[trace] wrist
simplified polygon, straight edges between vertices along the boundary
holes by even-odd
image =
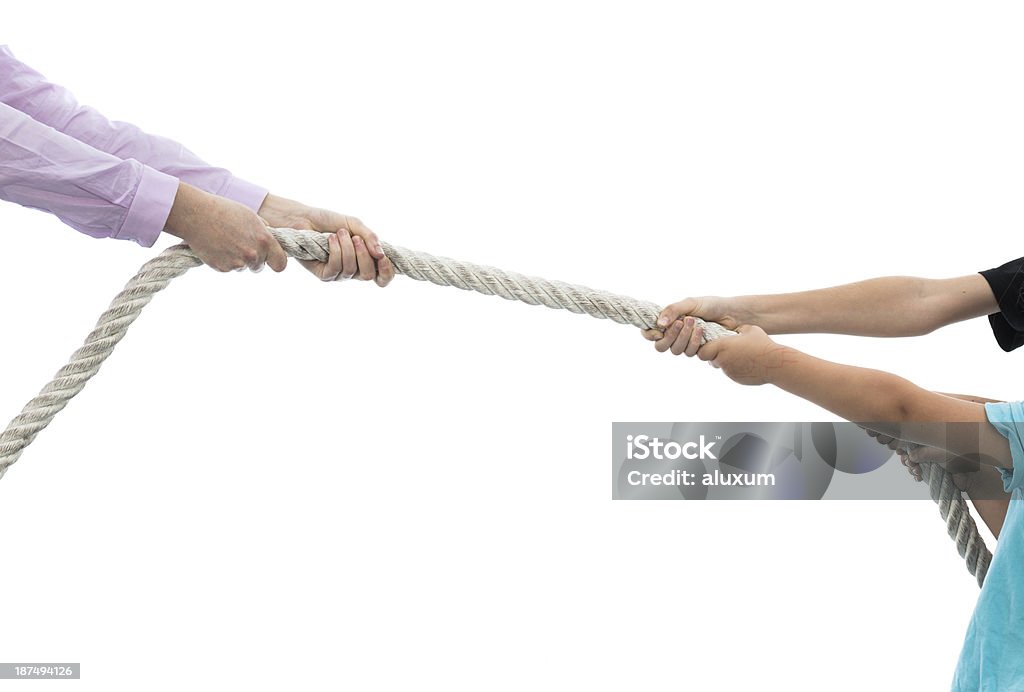
[[[800,333],[803,321],[800,304],[793,304],[786,294],[777,295],[767,294],[744,296],[735,299],[735,307],[738,317],[747,323],[761,327],[768,334]]]
[[[798,363],[803,354],[796,349],[771,342],[771,347],[767,349],[762,357],[762,369],[764,373],[764,378],[766,383],[784,388],[794,371],[793,366]]]
[[[299,202],[276,195],[268,192],[257,212],[260,216],[265,218],[272,217],[287,213],[293,213],[297,208],[305,206]]]
[[[741,296],[739,297],[729,297],[724,299],[724,311],[728,317],[732,321],[738,326],[743,325],[751,325],[758,326],[768,331],[762,323],[761,311],[758,308],[758,296]]]
[[[210,195],[202,190],[184,182],[179,182],[178,189],[165,225],[165,231],[188,242],[193,229],[198,227],[195,221],[202,218],[209,202]]]

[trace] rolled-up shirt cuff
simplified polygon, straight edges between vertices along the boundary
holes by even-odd
[[[998,267],[979,272],[987,282],[998,304],[999,312],[993,314],[988,317],[994,335],[1000,347],[1005,351],[1012,351],[1024,345],[1024,258],[1018,258]]]
[[[233,200],[240,203],[257,212],[262,205],[264,200],[268,194],[268,190],[239,178],[232,176],[228,181],[227,185],[219,193],[219,195]]]
[[[1008,468],[1000,467],[999,470],[1001,474],[1005,491],[1010,492],[1021,489],[1024,485],[1024,440],[1021,435],[1024,430],[1024,402],[1011,402],[985,403],[986,416],[992,426],[1001,434],[1007,438],[1011,452],[1012,466]]]
[[[120,227],[111,238],[131,240],[144,247],[151,247],[155,242],[164,228],[177,194],[179,180],[144,164],[140,181],[126,215]]]

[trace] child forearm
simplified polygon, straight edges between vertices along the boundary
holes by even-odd
[[[1007,440],[987,422],[984,404],[951,397],[924,389],[898,376],[875,370],[833,363],[784,347],[776,346],[777,354],[769,352],[766,357],[774,359],[766,370],[767,381],[789,392],[806,399],[852,422],[865,423],[871,428],[900,439],[942,449],[993,466],[1010,467],[1012,463]]]
[[[975,470],[969,473],[968,497],[994,536],[998,538],[1006,516],[1010,496],[1005,492],[1001,475],[995,467],[1012,468],[1013,462],[1007,442],[985,422],[984,403],[995,401],[983,397],[929,392],[900,377],[885,372],[832,363],[787,349],[790,353],[781,355],[782,365],[770,380],[780,388],[807,399],[851,421],[870,423],[870,427],[900,439],[949,450],[962,455],[965,462],[974,465]],[[979,425],[957,426],[944,425],[953,422],[967,422]]]
[[[880,371],[829,362],[776,343],[758,326],[740,325],[735,336],[718,338],[705,344],[697,354],[737,382],[748,385],[771,384],[816,404],[846,419],[901,441],[914,443],[962,458],[976,471],[980,465],[1013,468],[1013,461],[1008,440],[988,421],[985,404],[976,397],[955,397],[926,390],[900,377]],[[991,526],[999,526],[994,514]]]
[[[875,422],[892,424],[892,429],[879,431],[899,437],[899,424],[917,415],[922,415],[924,411],[913,411],[908,404],[916,392],[926,392],[908,381],[892,374],[870,369],[839,364],[817,358],[793,349],[779,346],[777,361],[769,369],[768,381],[784,390],[814,403],[849,421],[858,422]]]
[[[911,277],[884,277],[833,287],[787,294],[748,296],[730,299],[737,306],[736,313],[746,315],[751,323],[760,326],[769,334],[821,332],[883,337],[912,336],[927,333],[946,325],[967,319],[998,312],[998,305],[986,280],[979,273],[965,276],[940,280]]]
[[[984,404],[987,403],[1001,403],[1001,400],[988,398],[975,395],[956,394],[943,392],[937,392],[940,394],[965,401]]]

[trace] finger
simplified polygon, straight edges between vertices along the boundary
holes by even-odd
[[[352,239],[358,266],[358,275],[360,280],[367,281],[374,279],[376,276],[376,266],[374,260],[370,255],[364,240],[359,235],[353,235]]]
[[[274,272],[281,272],[287,267],[288,257],[286,253],[279,243],[273,237],[268,234],[269,238],[269,250],[266,258],[266,262]]]
[[[263,252],[260,252],[255,255],[255,258],[251,257],[248,259],[245,267],[240,268],[240,270],[247,268],[254,273],[257,273],[261,271],[264,265],[266,257]]]
[[[664,337],[664,332],[660,330],[656,329],[648,329],[644,330],[640,330],[644,338],[650,341],[656,341]]]
[[[328,235],[329,253],[327,261],[321,264],[322,266],[318,274],[323,281],[335,281],[340,273],[342,268],[342,254],[337,234],[333,233]]]
[[[686,356],[691,357],[697,354],[698,351],[704,342],[704,330],[702,326],[698,326],[692,330],[692,334],[684,352]]]
[[[377,261],[377,275],[375,281],[377,285],[383,288],[387,286],[395,276],[395,268],[389,257],[385,257]]]
[[[926,446],[920,446],[910,451],[910,460],[919,464],[925,462],[935,462],[942,463],[948,461],[951,455],[944,450],[938,448]]]
[[[257,236],[253,241],[253,245],[243,251],[243,258],[244,266],[254,272],[259,272],[262,268],[266,260],[269,245],[266,241],[266,238]]]
[[[702,360],[715,362],[730,338],[723,338],[709,342],[697,351],[697,357]],[[721,366],[715,363],[716,368]]]
[[[358,268],[358,264],[352,239],[347,230],[343,229],[339,229],[336,234],[340,247],[340,252],[342,260],[342,267],[337,279],[344,280],[350,279],[355,275]]]
[[[682,326],[672,344],[671,350],[674,355],[680,355],[685,351],[692,336],[695,320],[691,317],[687,316],[681,320]]]
[[[655,343],[655,347],[658,352],[665,352],[670,348],[683,327],[683,324],[681,320],[675,320],[666,331],[663,337]]]
[[[676,320],[692,312],[696,307],[696,301],[690,297],[681,301],[666,306],[661,312],[657,321],[657,326],[664,328]]]
[[[384,252],[380,242],[376,234],[362,223],[358,218],[351,217],[347,217],[348,221],[346,227],[353,235],[362,239],[372,257],[376,259],[382,259],[384,256]]]

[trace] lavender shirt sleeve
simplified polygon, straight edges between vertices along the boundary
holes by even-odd
[[[73,228],[94,237],[129,239],[147,247],[151,246],[162,231],[177,193],[178,179],[132,159],[122,159],[94,148],[35,120],[26,114],[0,101],[0,198],[26,206],[51,212]]]
[[[16,59],[7,46],[0,46],[0,101],[69,136],[102,151],[122,159],[134,159],[148,166],[214,194],[235,200],[257,211],[267,194],[267,190],[234,176],[226,169],[211,166],[180,144],[167,138],[147,133],[132,124],[109,120],[93,108],[79,104],[70,91],[48,81],[39,73]]]

